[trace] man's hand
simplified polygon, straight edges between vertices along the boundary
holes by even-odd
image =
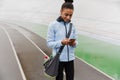
[[[76,44],[75,39],[73,39],[75,40],[66,38],[64,39],[63,39],[61,43],[64,45],[75,46]]]
[[[69,45],[71,46],[75,46],[76,44],[75,40],[74,42],[70,42]]]
[[[64,39],[60,42],[64,45],[68,45],[69,41],[69,39],[67,38]]]
[[[76,44],[75,39],[69,39],[69,43],[67,43],[71,46],[75,46]]]

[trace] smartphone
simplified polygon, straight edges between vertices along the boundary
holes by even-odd
[[[71,43],[75,41],[77,39],[70,39],[70,41]]]

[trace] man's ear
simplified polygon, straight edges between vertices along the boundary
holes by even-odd
[[[61,8],[60,13],[61,16],[63,10]]]
[[[60,12],[64,11],[62,10],[61,8]]]

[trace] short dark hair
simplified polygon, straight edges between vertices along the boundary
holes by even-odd
[[[72,3],[70,2],[66,2],[62,4],[61,9],[68,8],[69,9],[73,9],[74,11],[74,7]]]
[[[73,3],[73,0],[64,0],[65,2],[69,2]]]

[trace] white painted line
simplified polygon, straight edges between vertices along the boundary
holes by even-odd
[[[20,31],[18,30],[14,27],[14,29],[18,31],[27,39],[36,47],[39,51],[43,53],[43,55],[48,57],[50,56],[46,55],[47,54],[43,51],[41,50],[43,49],[41,49],[30,39],[26,36]],[[23,26],[16,25],[18,24],[10,23],[7,22],[7,24],[13,26],[13,25],[19,27],[17,28],[21,27],[19,28],[23,30],[25,29],[22,29],[26,27],[21,28]],[[41,36],[36,33],[30,30],[31,32],[36,34],[37,36]],[[30,29],[28,29],[28,30],[29,30]],[[26,29],[27,29],[27,28],[26,28]]]
[[[49,56],[47,55],[46,54],[46,53],[34,43],[31,39],[26,36],[20,31],[18,30],[21,34],[33,44],[36,48],[46,56]],[[35,32],[35,34],[36,34],[36,33]]]
[[[91,67],[104,75],[113,80],[115,80],[115,79],[105,73],[94,66],[88,63],[84,60],[76,56],[76,58],[77,58]]]
[[[99,72],[100,72],[106,76],[112,79],[112,80],[116,80],[114,79],[110,76],[98,69],[92,65],[88,63],[82,59],[76,56],[76,58],[80,59],[82,61],[90,66],[95,69]],[[48,56],[44,53],[45,52],[41,50],[43,49],[41,49],[29,38],[19,31],[22,35],[26,37],[34,46],[46,56]],[[34,33],[35,32],[31,31],[32,32]],[[37,33],[35,33],[35,34],[36,34]],[[64,74],[65,74],[65,73],[64,72]]]
[[[35,32],[34,32],[31,30],[21,25],[13,23],[7,22],[6,23],[8,24],[12,26],[13,26],[13,25],[18,27],[19,29],[19,27],[24,30],[24,28],[30,31],[38,36],[42,37],[39,35]],[[15,27],[15,29],[16,29],[16,28]]]
[[[80,58],[76,56],[76,58],[80,59],[80,60],[87,64],[98,71],[99,72],[112,79],[113,80],[114,80],[114,79],[105,73],[98,69],[92,65],[88,63],[82,59],[81,60]],[[19,32],[25,36],[34,46],[38,48],[38,50],[42,52],[46,57],[47,55],[41,50],[43,49],[41,49],[29,38],[19,31]],[[65,76],[65,73],[64,74]]]
[[[9,40],[14,53],[16,59],[18,64],[18,66],[20,70],[23,80],[27,80],[24,73],[21,65],[16,52],[14,46],[10,37],[6,29],[2,27],[2,28],[5,32]]]
[[[39,51],[43,53],[43,55],[49,57],[44,51],[40,48],[29,38],[22,33],[18,30],[21,34],[33,44]],[[65,72],[62,73],[65,75]],[[33,33],[34,33],[34,32],[33,31]],[[35,34],[36,34],[36,33],[35,32]]]

